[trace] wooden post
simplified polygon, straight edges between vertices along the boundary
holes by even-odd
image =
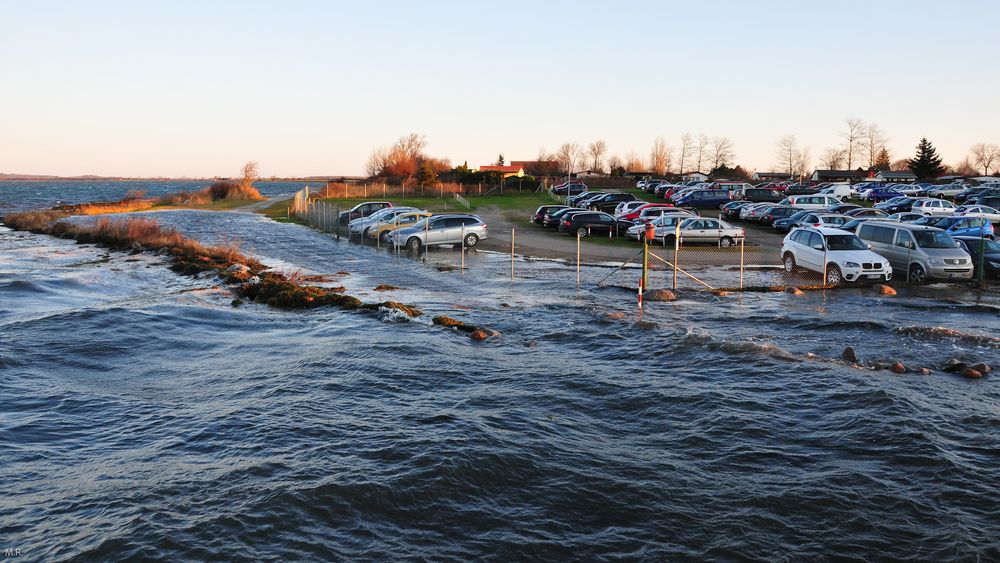
[[[577,257],[576,279],[578,287],[580,283],[581,267],[581,236],[578,230],[576,238],[577,248],[576,259]]]
[[[745,238],[740,241],[740,284],[739,286],[742,291],[744,284],[744,256],[745,242]]]
[[[675,239],[674,258],[673,262],[674,266],[673,277],[672,289],[676,291],[677,283],[677,276],[679,252],[680,240],[680,227],[681,221],[677,220],[675,228]]]

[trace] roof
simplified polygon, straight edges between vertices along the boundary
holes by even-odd
[[[504,172],[502,173],[517,173],[522,170],[522,166],[512,165],[507,166],[493,165],[485,165],[479,167],[479,171]]]
[[[885,178],[916,178],[916,176],[913,172],[909,171],[880,171],[876,174]]]
[[[856,170],[842,170],[820,169],[814,170],[814,175],[820,178],[840,177],[859,178],[864,176],[863,172]]]

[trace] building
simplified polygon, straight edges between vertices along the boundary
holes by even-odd
[[[913,172],[906,170],[908,171],[880,171],[875,175],[874,180],[878,181],[898,183],[911,183],[916,182],[917,178]]]
[[[860,181],[868,176],[867,172],[859,168],[856,170],[815,170],[809,179],[814,182],[855,182]]]
[[[682,181],[695,181],[704,182],[708,180],[709,176],[706,174],[697,171],[695,172],[690,172],[682,174]]]
[[[602,171],[588,170],[583,170],[573,174],[574,177],[587,178],[605,177],[608,175]]]
[[[554,160],[533,160],[529,161],[511,161],[509,165],[522,167],[526,174],[534,176],[558,176],[562,171],[559,162]]]
[[[478,167],[478,172],[485,173],[497,173],[501,174],[503,178],[516,177],[522,177],[525,175],[523,167],[515,165],[508,165],[504,166],[498,165],[486,165]]]
[[[757,181],[771,181],[790,180],[794,177],[791,173],[783,172],[754,172],[752,176],[752,180]]]

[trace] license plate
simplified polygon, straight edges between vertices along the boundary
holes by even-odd
[[[950,274],[951,279],[952,278],[959,278],[964,277],[964,274],[960,273],[954,273]]]
[[[881,275],[875,274],[870,274],[865,276],[868,279],[878,279],[882,277]]]

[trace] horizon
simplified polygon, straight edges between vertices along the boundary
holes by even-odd
[[[646,159],[657,136],[676,151],[683,133],[729,138],[735,144],[732,165],[759,171],[775,169],[778,138],[791,134],[812,154],[810,169],[821,168],[818,158],[824,149],[841,145],[846,118],[878,122],[893,160],[912,157],[919,139],[929,139],[949,166],[964,160],[974,143],[997,143],[1000,117],[992,97],[1000,78],[982,70],[981,60],[1000,46],[989,25],[1000,13],[999,5],[969,0],[944,11],[929,2],[840,3],[838,12],[775,1],[765,10],[732,2],[709,7],[632,2],[609,11],[595,2],[538,6],[517,1],[501,10],[446,1],[419,7],[396,3],[344,8],[309,1],[286,5],[183,2],[136,6],[124,2],[0,4],[9,31],[0,40],[10,87],[0,91],[5,127],[0,139],[0,172],[26,175],[202,178],[233,175],[244,161],[259,161],[263,177],[361,176],[370,152],[412,132],[427,136],[427,154],[474,167],[493,163],[500,153],[510,160],[534,160],[542,147],[553,153],[564,142],[607,141],[609,156],[634,152]],[[505,25],[492,28],[478,24],[499,16]]]

